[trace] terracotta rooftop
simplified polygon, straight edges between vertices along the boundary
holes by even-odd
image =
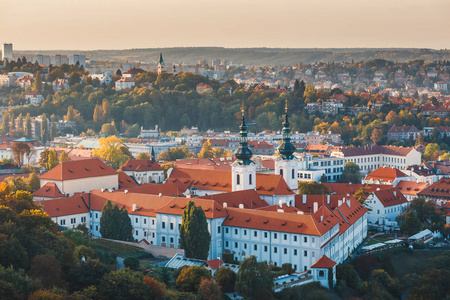
[[[382,166],[384,167],[380,167],[373,171],[368,174],[365,179],[366,181],[373,180],[381,181],[386,182],[393,182],[396,178],[401,177],[406,177],[407,175],[401,171],[395,168],[390,167],[386,167]]]
[[[426,188],[420,192],[419,191],[419,195],[422,195],[428,197],[450,197],[450,178],[442,178],[436,182]]]
[[[325,255],[324,255],[312,265],[311,268],[325,268],[323,269],[333,268],[336,264],[336,262],[335,262],[329,258]]]
[[[396,186],[401,192],[402,194],[407,195],[418,196],[416,195],[428,186],[429,185],[425,182],[421,182],[417,183],[414,181],[412,181],[400,180]]]
[[[156,213],[164,214],[179,215],[183,215],[184,210],[186,207],[189,201],[193,201],[197,207],[201,207],[205,214],[206,218],[210,219],[226,217],[227,213],[225,209],[215,201],[211,200],[194,198],[192,199],[187,198],[177,197],[164,206],[158,209]]]
[[[65,197],[65,195],[61,193],[59,189],[54,182],[47,182],[45,185],[38,190],[33,193],[32,192],[32,196],[44,197],[53,198]]]
[[[214,194],[209,195],[200,197],[197,199],[209,199],[215,201],[223,207],[226,202],[227,207],[231,207],[238,208],[240,204],[244,204],[244,208],[253,209],[263,208],[268,206],[267,202],[261,199],[255,190],[245,190],[243,191],[238,191],[226,193]]]
[[[82,160],[62,162],[45,174],[40,177],[41,179],[58,180],[70,180],[84,178],[103,176],[114,175],[119,175],[115,170],[108,166],[99,159],[95,158]]]
[[[406,203],[408,202],[398,188],[394,187],[390,188],[381,190],[377,190],[373,192],[374,194],[380,201],[384,207],[387,207],[396,205]]]
[[[87,205],[88,194],[82,194],[80,193],[68,198],[60,198],[56,199],[39,201],[35,201],[35,204],[42,205],[45,212],[51,217],[55,217],[71,215],[79,214],[84,213],[90,213]]]
[[[149,194],[153,195],[157,195],[162,194],[162,196],[180,196],[183,194],[182,193],[174,183],[166,183],[162,184],[150,183],[146,183],[136,187],[128,189],[128,193]]]
[[[148,171],[161,171],[162,169],[158,163],[156,161],[152,163],[152,161],[151,160],[139,159],[129,159],[126,163],[122,165],[121,170],[124,171],[135,171],[139,172]]]
[[[120,171],[119,174],[118,181],[119,179],[119,189],[127,189],[137,187],[139,187],[139,185],[134,179],[129,176],[124,172]]]

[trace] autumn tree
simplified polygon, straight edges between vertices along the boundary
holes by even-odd
[[[204,278],[201,282],[199,287],[198,292],[199,299],[204,300],[223,300],[221,286],[212,278]]]
[[[62,151],[62,153],[60,155],[59,159],[60,163],[63,162],[67,161],[71,161],[71,159],[68,154],[64,151]]]
[[[29,175],[26,185],[27,183],[27,190],[32,193],[36,191],[40,188],[40,180],[36,173],[35,174],[34,172]]]
[[[117,169],[127,161],[131,158],[123,153],[121,149],[123,145],[124,140],[113,136],[105,138],[101,138],[99,141],[99,149],[94,149],[93,155],[105,159],[108,164],[115,169]]]
[[[391,125],[396,123],[398,120],[398,116],[396,112],[394,111],[390,111],[386,116],[386,122]]]
[[[374,144],[378,144],[380,142],[383,137],[383,131],[384,130],[375,128],[372,132],[371,136],[371,140]]]
[[[11,146],[10,145],[14,160],[18,166],[22,166],[23,163],[25,158],[29,158],[30,155],[32,150],[31,149],[28,143],[20,142],[14,142]]]
[[[49,150],[48,155],[47,161],[45,166],[47,171],[51,170],[52,169],[59,164],[58,155],[56,150]]]
[[[196,293],[198,290],[201,283],[203,279],[207,279],[211,278],[211,275],[207,269],[203,267],[199,266],[190,266],[182,269],[176,280],[176,285],[181,291],[188,292]]]
[[[2,125],[3,130],[5,134],[9,132],[10,126],[10,116],[8,112],[5,112],[3,116]]]
[[[35,75],[34,82],[32,89],[34,91],[38,93],[42,93],[43,89],[42,79],[42,75],[40,71],[37,71]]]
[[[140,152],[136,158],[137,159],[149,160],[151,159],[150,155],[146,152],[141,152],[141,154]]]
[[[64,120],[70,122],[74,122],[78,124],[82,123],[83,121],[83,119],[80,112],[76,109],[74,109],[73,105],[70,105],[67,110],[67,114],[64,116]]]
[[[197,207],[193,201],[189,201],[183,213],[182,222],[180,229],[180,243],[185,252],[186,257],[206,260],[208,256],[211,239],[211,236],[208,230],[208,224],[203,210],[201,207]]]
[[[312,195],[325,195],[330,193],[329,189],[324,185],[320,183],[318,183],[314,181],[308,182],[301,181],[298,183],[299,193],[299,194]]]
[[[198,153],[198,158],[213,158],[214,156],[213,149],[209,139],[204,143],[203,142],[203,146],[199,154]]]

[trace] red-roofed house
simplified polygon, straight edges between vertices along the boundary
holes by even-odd
[[[156,161],[149,160],[143,159],[129,159],[126,163],[122,165],[121,170],[127,174],[127,175],[132,177],[141,184],[154,182],[159,183],[163,182],[164,178],[164,171]]]
[[[210,85],[203,83],[199,83],[196,87],[196,88],[197,93],[206,93],[204,92],[208,93],[213,91],[213,89]]]
[[[364,185],[364,183],[373,184],[380,184],[395,185],[395,181],[404,180],[408,180],[409,178],[406,174],[396,168],[386,167],[383,166],[369,173],[362,182]]]
[[[388,189],[378,189],[372,192],[367,198],[363,204],[369,209],[368,216],[368,223],[375,227],[379,227],[387,229],[393,229],[398,226],[396,218],[399,214],[403,213],[409,204],[407,200],[397,187],[393,187]]]
[[[94,158],[82,160],[62,162],[45,174],[40,177],[41,188],[48,183],[55,183],[61,193],[70,196],[78,192],[89,192],[94,189],[119,189],[119,173],[101,161],[100,159]]]
[[[408,201],[412,201],[414,199],[418,197],[418,193],[419,193],[429,185],[425,182],[421,182],[411,181],[402,180],[397,183],[396,187],[398,188]]]

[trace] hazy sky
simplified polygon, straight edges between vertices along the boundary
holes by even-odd
[[[319,48],[328,47],[408,47],[441,49],[450,48],[450,0],[271,0],[113,0],[0,0],[0,42],[12,42],[16,50],[63,49],[69,50],[149,48],[184,46],[265,47]]]

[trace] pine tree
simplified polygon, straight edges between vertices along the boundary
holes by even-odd
[[[31,173],[29,177],[28,178],[27,183],[27,187],[29,192],[32,193],[36,191],[40,188],[40,182],[39,177],[35,174],[37,173]]]
[[[35,75],[35,79],[32,90],[39,93],[42,93],[43,88],[42,79],[42,75],[40,71],[37,71]]]
[[[189,201],[183,213],[180,231],[180,240],[181,246],[185,251],[185,257],[206,260],[208,256],[211,239],[211,236],[208,230],[208,224],[203,209],[195,206],[194,202]]]
[[[101,127],[103,123],[103,110],[102,106],[98,105],[96,105],[94,110],[93,119],[94,123],[96,127],[96,131],[100,130]]]
[[[17,129],[21,130],[25,129],[23,127],[23,115],[21,112],[18,117],[17,128]]]
[[[27,113],[25,120],[25,136],[29,138],[31,138],[32,134],[32,129],[30,113]]]
[[[9,122],[10,124],[9,113],[7,112],[6,111],[3,117],[3,130],[5,133],[6,135],[9,131],[10,126]]]
[[[100,232],[103,238],[107,238],[119,240],[129,241],[133,241],[131,220],[126,209],[124,208],[119,209],[117,205],[114,205],[108,200],[104,206],[102,211],[102,215],[100,221]]]
[[[10,131],[11,130],[15,130],[16,128],[15,120],[15,116],[13,112],[11,114],[10,120],[11,119]]]
[[[108,120],[110,116],[110,105],[107,99],[103,99],[102,106],[103,123],[108,121]]]
[[[41,140],[44,145],[49,139],[49,129],[48,122],[45,112],[43,115],[42,113],[41,130]]]

